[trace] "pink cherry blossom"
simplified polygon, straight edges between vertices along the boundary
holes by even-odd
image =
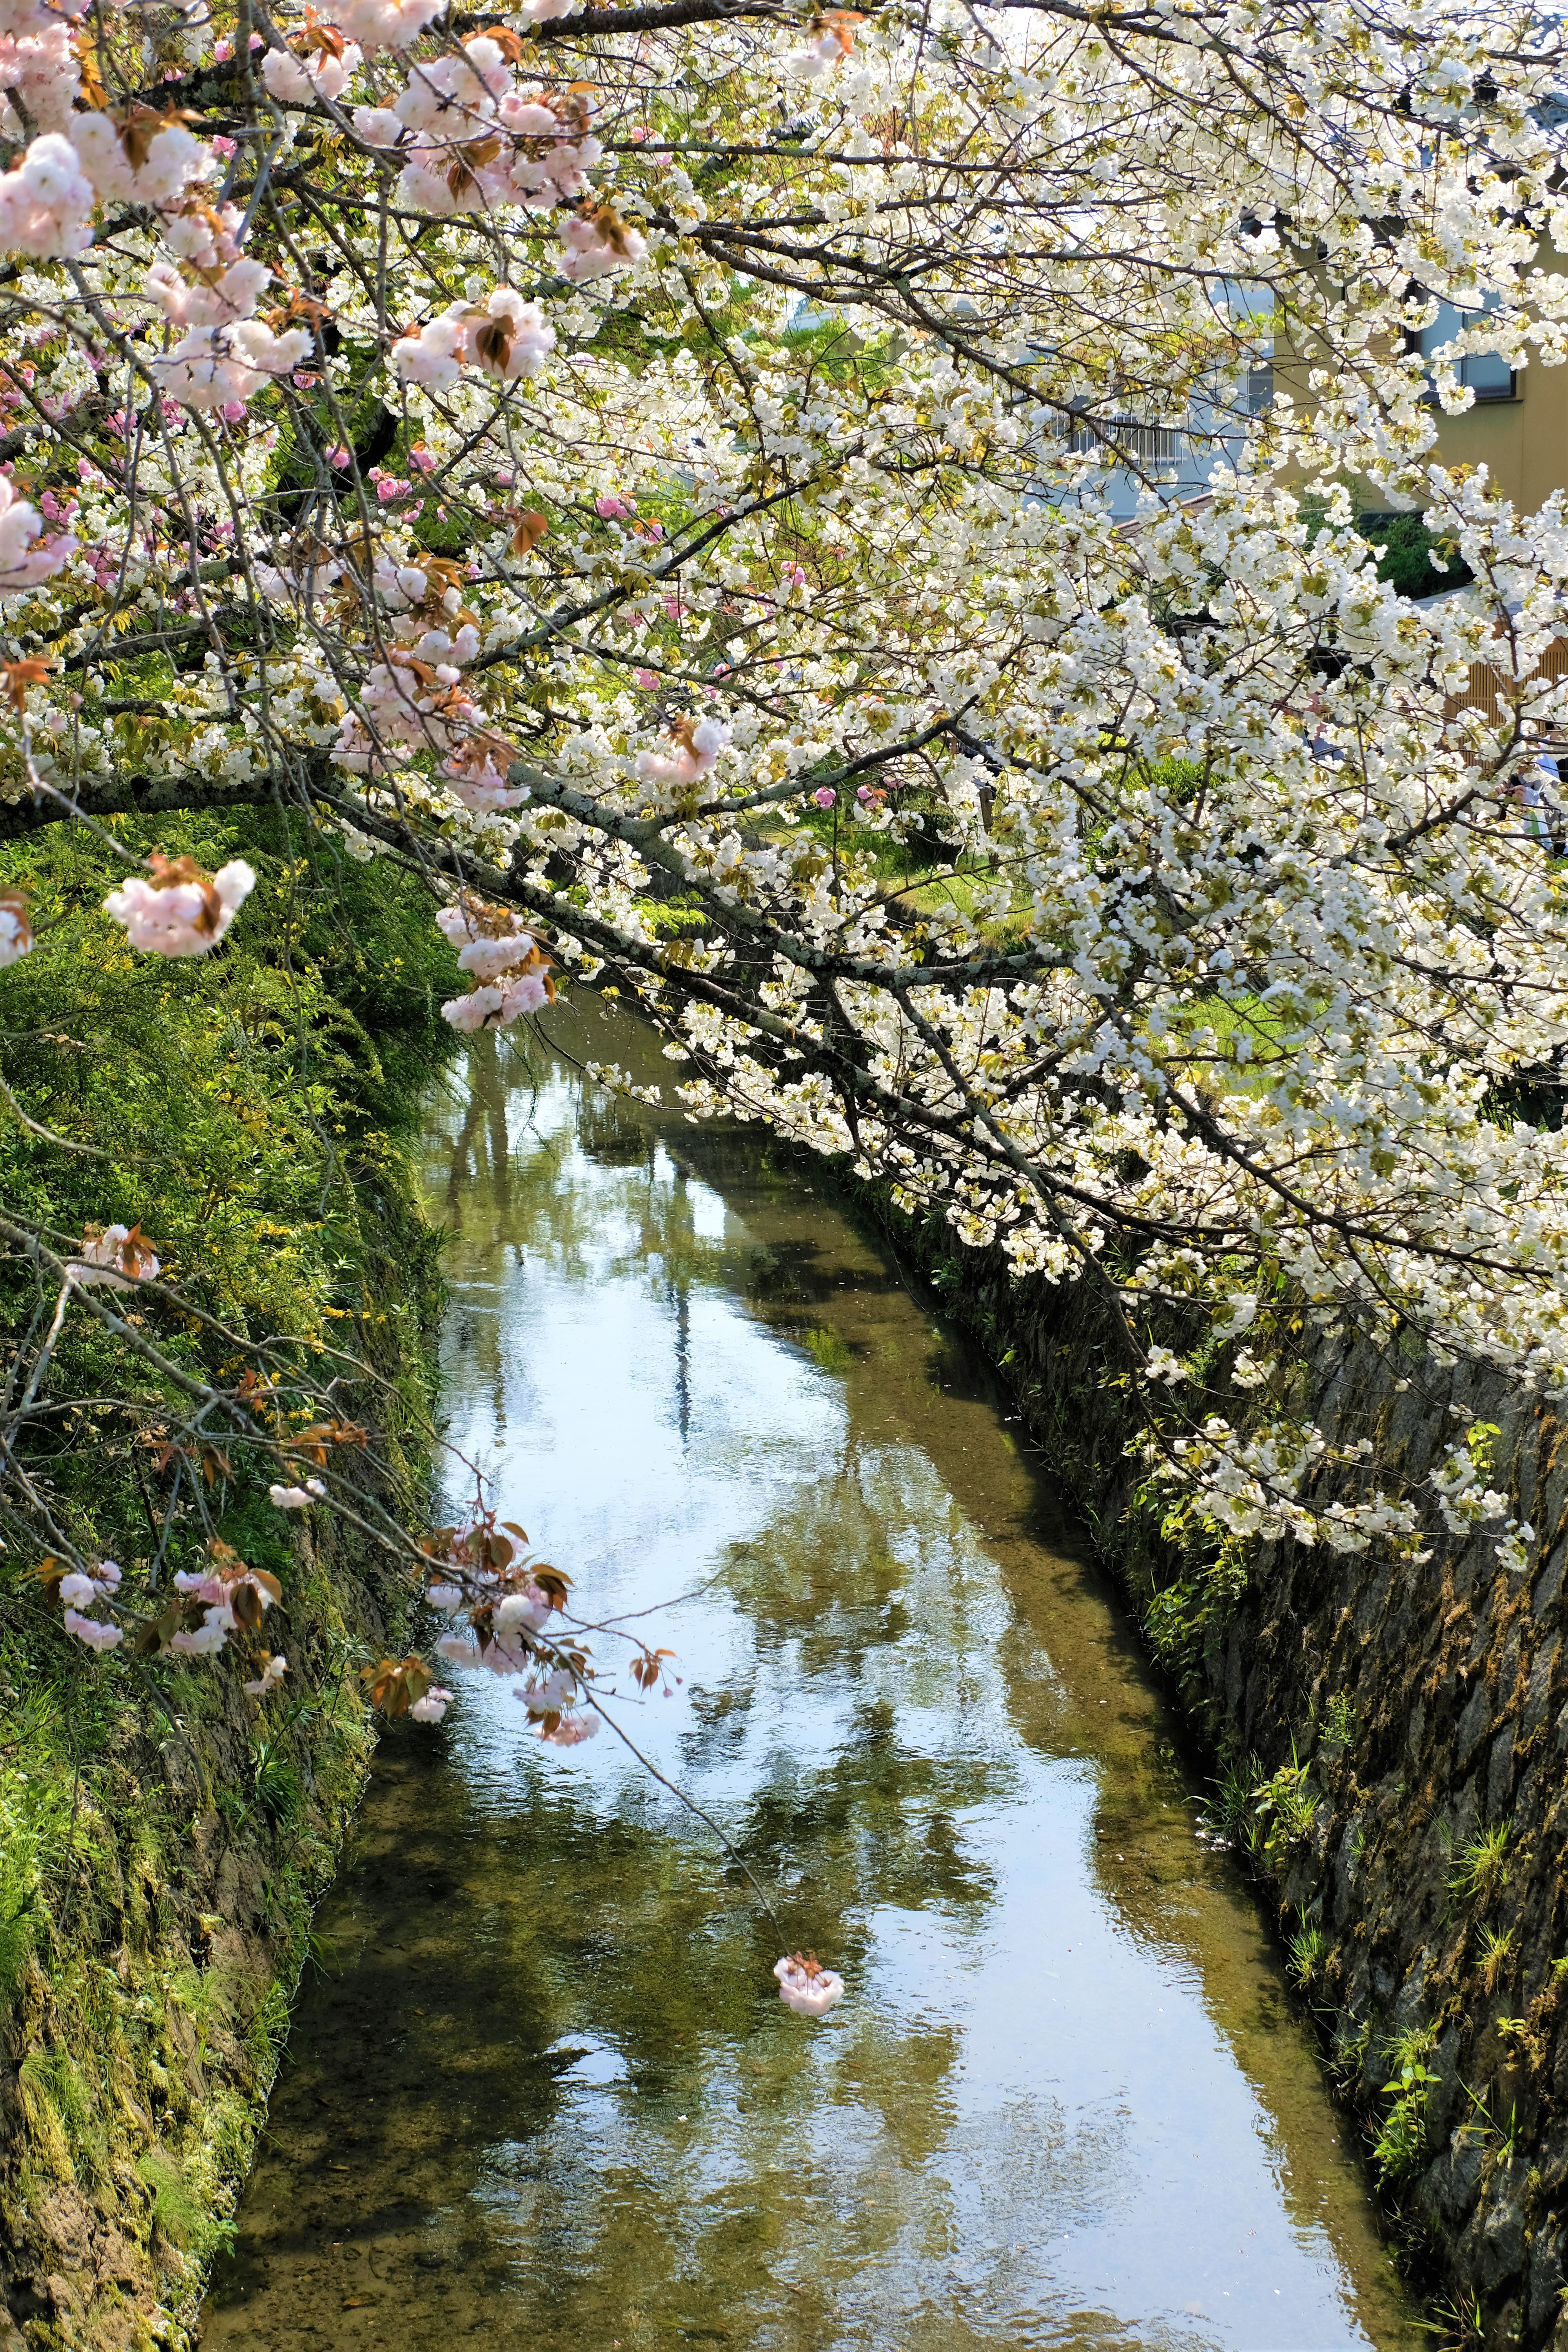
[[[319,98],[331,100],[340,98],[362,63],[362,52],[357,43],[347,42],[340,58],[328,50],[313,48],[300,56],[287,49],[269,48],[262,65],[262,79],[270,93],[286,104],[310,105]]]
[[[440,0],[343,0],[333,11],[340,29],[368,51],[379,47],[405,48],[411,46],[427,23],[440,12]]]
[[[481,1028],[494,1024],[500,1009],[501,994],[499,986],[487,985],[473,990],[466,995],[444,1002],[440,1009],[443,1018],[460,1034],[475,1034]]]
[[[214,1655],[225,1646],[234,1621],[226,1611],[209,1611],[202,1626],[195,1631],[179,1630],[171,1636],[169,1645],[172,1652],[199,1657]]]
[[[10,479],[0,474],[0,596],[17,593],[55,574],[79,545],[74,535],[68,532],[43,540],[43,518],[30,503],[17,497]]]
[[[105,1559],[94,1569],[68,1573],[61,1579],[58,1592],[63,1602],[85,1610],[90,1608],[111,1594],[121,1581],[121,1572],[115,1561]]]
[[[179,121],[165,121],[134,160],[116,121],[101,111],[73,115],[68,130],[73,164],[100,199],[135,202],[171,215],[182,208],[185,189],[203,179],[211,163],[207,149]]]
[[[457,798],[475,814],[489,814],[518,806],[529,797],[527,787],[511,785],[488,753],[478,760],[457,758],[442,769],[443,777]]]
[[[57,130],[34,138],[18,164],[0,176],[0,248],[40,259],[75,257],[91,244],[90,217],[94,201],[93,184],[82,169],[71,140]]]
[[[583,283],[637,264],[646,257],[647,246],[642,234],[624,224],[607,206],[592,215],[576,215],[567,221],[563,231],[562,275],[574,283]]]
[[[458,963],[481,982],[488,982],[534,954],[533,935],[521,929],[512,911],[468,897],[458,904],[438,909],[435,919],[439,929],[458,952]]]
[[[89,1232],[80,1245],[79,1255],[68,1263],[68,1278],[79,1288],[96,1286],[122,1290],[132,1288],[138,1280],[155,1280],[160,1271],[160,1260],[141,1234],[140,1227],[130,1228],[115,1223],[100,1233]]]
[[[228,1590],[222,1578],[213,1571],[204,1570],[177,1572],[173,1579],[175,1589],[189,1596],[198,1598],[212,1604],[222,1604]]]
[[[542,975],[537,972],[524,972],[473,989],[468,995],[447,1001],[441,1006],[442,1016],[456,1029],[464,1034],[473,1034],[484,1027],[504,1027],[524,1014],[541,1009],[548,1001],[548,990]]]
[[[730,731],[722,722],[710,717],[695,721],[689,718],[677,722],[672,731],[677,748],[672,755],[647,751],[638,754],[635,764],[637,776],[645,782],[676,785],[689,783],[711,772],[720,753],[730,742]]]
[[[35,942],[26,900],[18,892],[9,891],[0,896],[0,969],[5,968],[31,951]]]
[[[302,1486],[271,1484],[268,1489],[269,1499],[275,1507],[286,1509],[298,1509],[306,1507],[327,1494],[324,1485],[319,1478],[310,1478]]]
[[[141,950],[175,958],[205,954],[219,943],[257,880],[253,869],[243,860],[231,861],[209,878],[188,858],[170,861],[153,854],[153,879],[133,875],[104,899],[105,910],[125,926],[130,944]]]
[[[494,1622],[497,1631],[503,1633],[511,1633],[520,1627],[526,1631],[535,1632],[543,1626],[551,1612],[552,1604],[547,1595],[530,1583],[523,1591],[509,1593],[495,1608]]]
[[[74,1608],[67,1608],[63,1616],[66,1629],[86,1645],[102,1653],[116,1646],[124,1639],[123,1628],[107,1624],[83,1615]]]
[[[577,1745],[596,1735],[600,1727],[600,1719],[596,1714],[589,1712],[563,1715],[553,1727],[541,1725],[539,1736],[543,1742],[562,1748],[568,1748]]]
[[[524,933],[511,937],[476,940],[460,950],[458,960],[460,966],[480,982],[492,980],[526,960],[532,950],[532,940]]]
[[[503,982],[500,1025],[504,1025],[523,1014],[542,1009],[548,1001],[548,991],[542,975],[536,971],[520,973]]]
[[[797,1954],[782,1957],[775,1964],[773,1972],[780,1984],[780,2000],[797,2013],[822,2018],[842,2000],[845,1990],[841,1977],[821,1967],[813,1957]]]

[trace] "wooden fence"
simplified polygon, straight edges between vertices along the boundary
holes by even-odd
[[[1445,708],[1445,719],[1466,709],[1479,709],[1491,725],[1502,722],[1512,702],[1512,679],[1485,662],[1473,662],[1468,667],[1467,688],[1447,699]],[[1538,665],[1524,682],[1557,680],[1568,674],[1568,639],[1558,639],[1550,644]]]

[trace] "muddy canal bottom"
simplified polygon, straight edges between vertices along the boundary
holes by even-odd
[[[637,1626],[678,1652],[679,1691],[625,1710],[637,1743],[728,1827],[803,1943],[843,1970],[849,1995],[824,2024],[787,2013],[773,1995],[774,1934],[712,1843],[607,1735],[564,1755],[541,1748],[506,1684],[468,1676],[444,1727],[385,1739],[346,1867],[316,1923],[329,1965],[306,1988],[230,2258],[208,2299],[204,2346],[439,2352],[455,2340],[540,2352],[637,2352],[691,2344],[764,2352],[963,2352],[963,2347],[1416,2346],[1363,2184],[1246,1890],[1194,1837],[1194,1797],[1133,1643],[982,1364],[798,1171],[770,1168],[761,1141],[624,1107],[549,1055],[529,1071],[485,1045],[430,1108],[426,1179],[452,1234],[445,1357],[452,1441],[493,1470],[501,1501],[600,1616],[659,1608]],[[601,1013],[557,1017],[571,1055],[672,1076],[628,1024]]]

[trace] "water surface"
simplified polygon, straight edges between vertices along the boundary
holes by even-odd
[[[1023,2352],[1023,2347],[1411,2347],[1417,2336],[1254,1903],[1230,1864],[1194,1838],[1194,1792],[1135,1643],[983,1364],[807,1173],[771,1164],[757,1133],[704,1129],[616,1100],[581,1074],[588,1059],[673,1076],[639,1032],[609,1010],[558,1011],[531,1065],[486,1040],[431,1103],[426,1181],[451,1235],[444,1357],[451,1442],[494,1474],[500,1500],[601,1617],[653,1609],[636,1623],[676,1652],[679,1685],[624,1710],[636,1742],[728,1829],[801,1943],[843,1970],[849,1997],[820,2025],[784,2011],[770,1977],[779,1937],[715,1842],[606,1735],[565,1755],[540,1747],[506,1684],[471,1675],[438,1731],[397,1727],[382,1746],[350,1861],[317,1924],[336,1961],[304,1994],[231,2259],[208,2298],[205,2346],[441,2352],[454,2340],[541,2352],[637,2352],[690,2344],[767,2352]]]

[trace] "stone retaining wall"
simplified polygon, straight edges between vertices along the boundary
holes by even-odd
[[[1215,1760],[1216,1809],[1251,1857],[1275,1911],[1292,1974],[1321,2016],[1338,2086],[1360,2116],[1384,2206],[1454,2342],[1568,2352],[1568,1883],[1567,1444],[1563,1419],[1492,1378],[1336,1343],[1302,1356],[1296,1371],[1307,1410],[1333,1442],[1370,1438],[1377,1482],[1422,1503],[1430,1558],[1418,1568],[1394,1562],[1382,1548],[1345,1555],[1289,1542],[1257,1545],[1240,1564],[1164,1528],[1128,1444],[1136,1434],[1102,1313],[1088,1292],[1011,1281],[997,1254],[963,1250],[940,1223],[918,1228],[879,1202],[877,1212],[1014,1382],[1025,1419],[1127,1591]],[[1499,1566],[1497,1526],[1462,1539],[1447,1534],[1426,1478],[1455,1435],[1494,1423],[1489,1481],[1538,1533],[1522,1575]]]
[[[0,2352],[169,2352],[188,2343],[207,2261],[223,2243],[287,2031],[290,1993],[308,1948],[310,1908],[330,1880],[374,1743],[354,1667],[368,1647],[380,1649],[407,1598],[356,1560],[330,1523],[316,1538],[297,1528],[280,1628],[301,1710],[279,1694],[263,1717],[226,1662],[183,1676],[161,1738],[148,1733],[146,1712],[127,1710],[112,1757],[94,1759],[78,1790],[67,1866],[52,1871],[48,1971],[31,1956],[0,2035]]]

